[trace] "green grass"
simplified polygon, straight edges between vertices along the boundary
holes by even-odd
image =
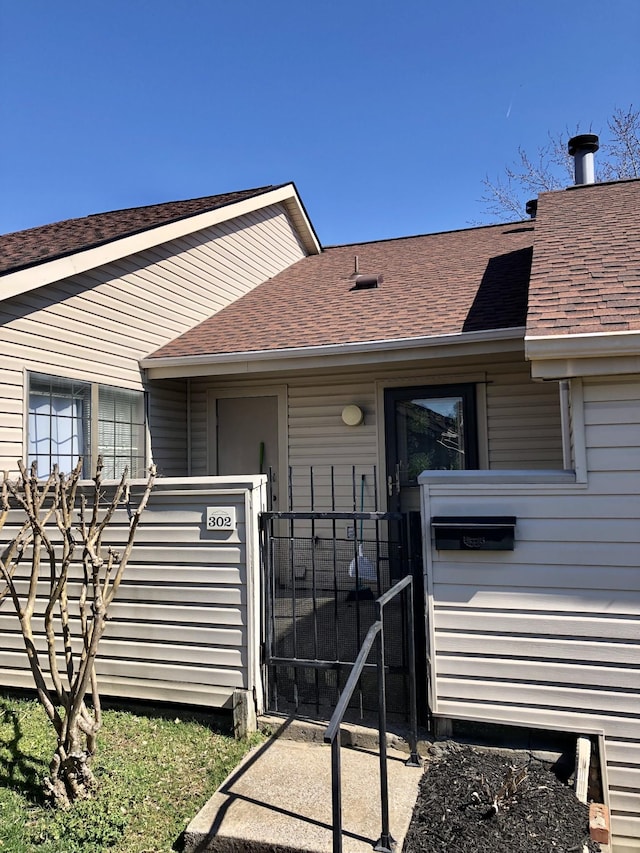
[[[188,716],[166,718],[111,710],[106,710],[93,767],[101,786],[94,799],[77,803],[67,811],[55,810],[42,801],[40,781],[45,775],[55,744],[50,724],[37,702],[0,696],[0,853],[101,853],[108,850],[117,853],[164,853],[179,848],[176,843],[189,821],[243,756],[251,744],[237,741]]]

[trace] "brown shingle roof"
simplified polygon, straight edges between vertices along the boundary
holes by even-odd
[[[583,186],[541,195],[539,199],[533,265],[530,289],[527,334],[533,336],[612,332],[640,329],[640,179],[615,183]]]
[[[66,220],[0,236],[0,275],[28,267],[94,247],[162,225],[229,205],[272,190],[273,185],[257,188],[181,201],[176,201],[90,215],[82,218]]]
[[[317,255],[303,259],[154,353],[153,357],[230,353],[416,337],[524,326],[534,224],[527,222],[330,248]],[[361,274],[383,274],[383,281],[377,289],[353,290],[354,255],[358,255]]]

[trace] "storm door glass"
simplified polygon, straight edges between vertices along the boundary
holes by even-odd
[[[426,470],[459,470],[477,467],[475,424],[474,386],[440,386],[387,389],[386,400],[388,439],[388,467],[398,487],[416,485],[419,474]]]

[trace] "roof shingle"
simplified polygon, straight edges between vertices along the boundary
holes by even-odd
[[[539,198],[527,324],[527,336],[543,336],[640,330],[640,179],[614,183],[586,185],[544,194]]]
[[[327,248],[319,255],[307,257],[258,287],[191,330],[153,353],[153,357],[185,356],[273,350],[452,334],[464,332],[524,326],[533,237],[533,224],[529,222]],[[357,254],[361,274],[383,274],[383,281],[377,289],[354,290],[350,277]]]
[[[90,215],[85,217],[58,222],[0,236],[0,275],[12,272],[97,246],[153,228],[232,204],[272,190],[273,185],[257,188],[180,201],[169,202]]]

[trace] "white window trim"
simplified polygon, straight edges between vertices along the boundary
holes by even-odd
[[[83,384],[90,388],[90,399],[91,415],[89,435],[89,452],[90,462],[86,472],[87,476],[92,476],[98,456],[99,438],[99,391],[100,387],[142,394],[143,404],[142,408],[144,421],[143,428],[143,443],[142,447],[143,459],[141,477],[150,465],[149,394],[146,389],[127,387],[98,382],[75,376],[70,376],[60,373],[47,372],[46,368],[23,368],[23,403],[24,407],[23,426],[23,460],[26,467],[29,463],[29,425],[31,376],[37,376],[46,377],[63,382]],[[41,476],[47,476],[49,472],[39,472]]]

